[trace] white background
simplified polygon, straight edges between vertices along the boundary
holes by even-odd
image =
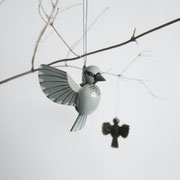
[[[119,96],[116,95],[116,78],[108,75],[104,75],[107,81],[98,84],[102,92],[101,102],[96,112],[89,116],[85,128],[81,131],[74,133],[69,131],[77,116],[77,112],[71,107],[64,106],[51,102],[41,91],[38,81],[37,72],[9,82],[0,86],[0,180],[97,180],[102,179],[107,180],[111,179],[136,180],[176,180],[180,179],[180,94],[180,62],[180,22],[138,39],[138,44],[132,43],[119,48],[93,55],[88,57],[88,65],[93,64],[99,66],[103,72],[110,69],[114,73],[120,73],[125,66],[142,51],[151,50],[147,57],[142,57],[123,74],[129,77],[150,80],[145,84],[157,95],[164,98],[164,100],[152,97],[139,82],[127,80],[120,80]],[[89,32],[88,37],[88,52],[119,43],[129,39],[136,26],[138,34],[157,26],[180,17],[180,0],[152,0],[148,1],[138,0],[97,0],[90,0],[89,5],[89,13],[88,24],[90,25],[102,10],[108,6],[109,10],[102,16]],[[0,7],[0,80],[28,70],[30,69],[33,51],[36,40],[44,23],[38,15],[38,1],[18,0],[14,1],[6,0]],[[82,6],[77,6],[58,15],[55,26],[70,46],[82,36]],[[42,39],[48,38],[40,44],[34,65],[38,68],[41,63],[46,64],[58,59],[65,58],[68,51],[62,42],[49,26]],[[130,133],[127,139],[119,138],[119,149],[110,148],[111,137],[102,135],[101,126],[103,122],[111,122],[115,115],[115,101],[118,96],[120,104],[119,113],[120,123],[130,124]],[[82,2],[81,0],[61,0],[59,4],[60,9]],[[81,77],[81,72],[75,69],[65,68],[79,84]],[[82,43],[75,50],[77,54],[82,54]],[[82,67],[82,59],[70,64]],[[49,13],[50,3],[47,2],[43,4]]]

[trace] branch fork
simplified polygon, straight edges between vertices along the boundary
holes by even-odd
[[[133,41],[137,43],[135,44],[138,44],[136,38],[135,34],[136,32],[136,27],[133,32],[133,34],[130,39],[130,41]]]

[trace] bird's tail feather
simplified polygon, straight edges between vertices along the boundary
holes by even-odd
[[[87,116],[88,115],[83,115],[79,114],[77,118],[70,131],[75,131],[79,130],[83,128],[86,122]]]
[[[112,142],[111,146],[115,148],[118,148],[118,141],[116,137],[114,137],[112,141]]]

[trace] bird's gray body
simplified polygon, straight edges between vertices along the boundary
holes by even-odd
[[[74,131],[79,130],[84,127],[86,121],[87,115],[88,115],[95,111],[98,106],[100,100],[101,94],[99,87],[95,84],[98,81],[104,81],[105,79],[101,76],[99,68],[95,66],[90,66],[86,68],[85,69],[83,73],[84,79],[82,86],[80,86],[65,72],[61,70],[51,67],[47,65],[41,65],[40,69],[39,70],[39,81],[42,89],[48,98],[54,102],[61,104],[72,105],[70,106],[75,106],[75,108],[79,113],[79,114],[72,128],[71,127],[71,131]]]
[[[85,84],[80,90],[78,94],[77,102],[76,104],[76,108],[79,113],[83,115],[88,115],[95,111],[98,106],[100,100],[101,94],[99,87],[94,84]]]

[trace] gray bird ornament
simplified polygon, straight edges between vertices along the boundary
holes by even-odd
[[[105,80],[101,74],[100,70],[98,67],[94,66],[89,66],[84,68],[83,73],[83,84],[79,85],[69,76],[67,72],[57,69],[48,65],[41,65],[39,69],[39,82],[42,89],[42,90],[48,98],[54,102],[61,104],[67,105],[74,106],[77,111],[79,114],[76,120],[71,129],[71,131],[75,131],[79,130],[83,128],[85,124],[87,116],[88,115],[95,111],[99,103],[101,95],[100,89],[99,88],[96,84],[96,82],[101,81],[105,81]]]
[[[118,148],[118,137],[121,136],[124,138],[126,138],[128,136],[129,132],[129,125],[125,125],[125,124],[121,126],[118,125],[120,121],[118,118],[115,118],[113,119],[114,125],[111,125],[109,122],[103,123],[102,128],[102,133],[105,135],[111,134],[111,135],[113,139],[112,138],[112,142],[111,146],[115,148]]]

